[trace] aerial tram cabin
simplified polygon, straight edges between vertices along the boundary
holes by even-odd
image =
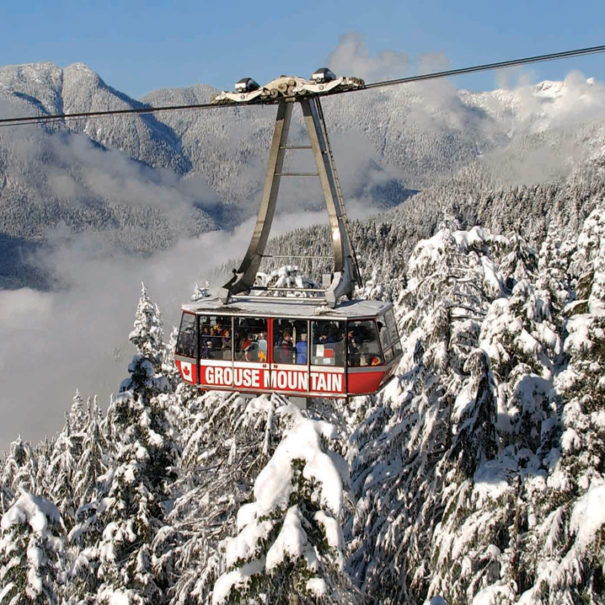
[[[402,356],[402,351],[391,303],[381,301],[351,300],[355,285],[362,285],[354,249],[347,228],[347,218],[318,95],[334,91],[364,88],[364,82],[356,78],[337,78],[329,69],[321,68],[308,80],[287,76],[279,77],[262,88],[249,77],[237,83],[235,93],[222,92],[213,102],[230,103],[277,104],[277,114],[263,191],[256,224],[247,253],[231,279],[215,294],[183,306],[181,323],[175,353],[176,364],[183,380],[204,390],[222,390],[246,393],[278,393],[286,396],[337,398],[376,393],[391,379]],[[319,178],[328,212],[334,261],[332,274],[321,276],[326,288],[285,288],[257,286],[256,279],[271,227],[281,178],[314,176]],[[317,173],[293,173],[284,171],[285,153],[292,149],[308,149],[313,152]],[[310,143],[309,147],[288,145],[288,133],[294,104],[300,104]]]
[[[266,302],[241,298],[232,305],[225,306],[218,297],[211,297],[199,302],[184,305],[175,358],[183,381],[205,390],[224,390],[251,393],[277,393],[291,396],[337,398],[375,393],[383,387],[393,376],[402,352],[391,303],[376,301],[345,301],[333,309],[308,302],[292,302],[282,298],[268,298]]]

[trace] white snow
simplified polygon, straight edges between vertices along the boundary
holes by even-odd
[[[328,588],[326,583],[323,579],[319,578],[312,578],[307,581],[306,586],[307,591],[308,591],[317,598],[325,597],[328,592]]]
[[[494,584],[483,589],[475,595],[472,601],[472,605],[498,605],[504,602],[512,602],[511,600],[515,598],[515,594],[510,587],[502,584]]]
[[[260,522],[253,522],[244,527],[236,537],[226,539],[223,544],[225,548],[225,559],[228,567],[235,565],[237,561],[249,559],[255,552],[260,542],[266,539],[273,526],[270,521],[262,521]]]
[[[130,605],[130,600],[127,594],[120,590],[116,590],[111,596],[109,601],[110,605]]]
[[[1,522],[2,529],[5,530],[14,525],[27,522],[35,532],[43,533],[47,528],[48,520],[59,523],[60,515],[56,506],[44,498],[35,496],[23,490],[19,498],[3,516]]]
[[[257,478],[254,488],[254,494],[257,505],[257,517],[265,515],[275,508],[286,509],[289,496],[293,488],[291,481],[293,475],[292,462],[301,459],[304,463],[303,476],[308,479],[313,479],[321,485],[321,502],[331,510],[336,517],[340,516],[343,502],[342,479],[338,469],[330,457],[322,451],[320,440],[321,435],[333,435],[333,430],[328,423],[315,421],[303,417],[295,406],[290,405],[287,411],[295,417],[295,423],[276,449],[270,461]]]
[[[594,536],[602,527],[605,523],[605,481],[601,481],[591,485],[587,492],[576,503],[572,512],[569,525],[570,529],[576,533],[576,547],[583,549],[594,541]]]
[[[303,557],[306,559],[307,565],[314,572],[317,568],[317,558],[314,550],[312,546],[308,541],[306,533],[302,526],[302,516],[297,506],[293,506],[288,509],[281,529],[275,541],[270,548],[266,556],[266,570],[270,571],[279,565],[288,558],[294,560]]]
[[[484,504],[489,500],[496,500],[512,490],[512,487],[507,480],[507,477],[510,473],[511,469],[507,463],[506,459],[497,459],[484,462],[476,471],[474,477],[474,482],[473,493],[477,498],[477,502],[476,506],[479,507]],[[508,461],[512,464],[512,461]]]
[[[328,545],[340,552],[344,547],[344,542],[340,525],[337,520],[327,515],[322,510],[316,512],[314,518],[324,529]]]
[[[245,588],[248,584],[252,576],[263,572],[265,565],[265,559],[262,558],[245,564],[241,567],[220,576],[215,583],[212,596],[212,603],[215,605],[225,602],[233,588]]]
[[[587,314],[579,314],[570,318],[567,323],[568,336],[565,340],[564,347],[565,352],[569,353],[586,351],[591,348],[592,342],[590,337],[591,315]]]

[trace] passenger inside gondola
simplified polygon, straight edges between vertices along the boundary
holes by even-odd
[[[234,327],[233,339],[235,343],[234,352],[234,357],[235,361],[255,362],[261,362],[266,361],[266,329],[267,321],[263,318],[253,318],[245,317],[243,318],[235,318]]]
[[[296,354],[296,364],[307,364],[307,334],[304,332],[300,334],[300,341],[299,339],[295,346]]]
[[[348,322],[347,341],[348,364],[350,367],[363,366],[375,366],[385,364],[378,333],[377,325],[374,320],[358,320]]]
[[[308,324],[307,320],[282,319],[273,319],[273,362],[280,364],[306,364],[306,350],[302,353],[304,347],[306,347],[306,340],[304,345],[299,345],[302,340],[302,335],[307,333],[308,329]]]
[[[231,317],[225,316],[200,316],[199,350],[201,359],[209,359],[230,360],[232,355],[231,350]]]
[[[283,330],[281,334],[281,341],[274,349],[274,359],[276,363],[292,364],[295,350],[292,341],[292,334],[287,330]]]
[[[231,360],[232,356],[231,349],[232,344],[231,333],[229,329],[225,328],[223,331],[221,339],[221,349],[223,353],[222,355],[223,359]]]
[[[268,349],[267,338],[267,333],[266,331],[259,334],[258,341],[258,349],[259,347],[258,360],[260,362],[267,362],[267,353]]]
[[[347,351],[348,365],[354,367],[359,366],[361,361],[360,348],[360,344],[356,337],[353,329],[350,326],[347,332]]]
[[[344,322],[327,320],[311,321],[312,338],[313,342],[311,350],[311,364],[316,365],[323,365],[344,366],[345,361],[344,330]]]

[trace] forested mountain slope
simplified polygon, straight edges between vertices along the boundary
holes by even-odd
[[[69,233],[92,233],[105,243],[140,255],[171,246],[180,238],[198,234],[215,226],[233,227],[256,211],[275,113],[272,107],[242,107],[230,109],[175,112],[68,121],[43,128],[32,126],[0,129],[0,236],[6,254],[0,272],[3,287],[42,284],[27,259],[32,247],[48,241],[59,227]],[[323,101],[345,197],[364,214],[403,203],[413,191],[429,191],[465,169],[473,181],[477,158],[481,158],[480,176],[493,182],[496,189],[557,181],[588,161],[602,161],[605,147],[605,93],[601,85],[573,74],[563,82],[544,82],[538,85],[481,93],[458,91],[448,82],[425,83],[381,91],[365,91]],[[156,91],[137,101],[114,89],[82,63],[60,68],[51,63],[0,67],[0,113],[10,116],[136,108],[148,105],[166,105],[207,102],[215,90],[206,85]],[[314,210],[321,206],[320,191],[308,189],[305,183],[285,192],[282,207]],[[291,130],[295,141],[303,136],[302,124],[296,119]]]
[[[377,396],[331,401],[317,399],[303,412],[279,396],[246,398],[215,392],[199,393],[179,381],[172,355],[175,339],[143,286],[130,339],[136,351],[113,398],[107,402],[76,393],[60,434],[37,445],[16,439],[2,460],[0,480],[0,602],[135,603],[311,602],[338,603],[549,603],[604,603],[605,453],[604,364],[605,270],[605,196],[602,91],[595,83],[571,80],[511,93],[466,94],[442,87],[417,88],[375,98],[374,105],[331,106],[337,138],[363,151],[362,141],[373,140],[348,193],[366,200],[375,185],[421,190],[396,208],[350,225],[366,284],[357,295],[394,301],[404,354],[394,380]],[[16,136],[0,131],[0,207],[6,248],[44,239],[43,223],[108,238],[137,254],[172,245],[184,229],[192,236],[213,225],[213,193],[196,180],[200,174],[228,201],[257,190],[262,177],[260,141],[268,141],[271,126],[234,108],[232,121],[202,121],[199,115],[138,122],[126,146],[127,125],[95,131],[93,122],[66,130],[33,130]],[[0,95],[14,109],[57,111],[69,100],[79,107],[134,102],[111,90],[82,65],[64,70],[49,65],[0,71]],[[275,255],[329,252],[327,227],[296,230],[270,242]],[[211,91],[203,86],[151,94],[146,102],[196,101]],[[21,273],[12,271],[9,283],[18,285]],[[246,143],[234,142],[238,128]],[[70,89],[70,77],[82,90]]]

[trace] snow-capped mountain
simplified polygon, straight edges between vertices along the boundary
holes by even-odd
[[[129,249],[150,251],[143,234],[153,225],[155,241],[170,245],[178,235],[178,225],[185,223],[201,231],[227,219],[232,225],[254,212],[262,183],[267,150],[272,132],[274,107],[243,107],[222,110],[167,112],[159,114],[69,121],[61,126],[6,128],[0,132],[0,216],[3,238],[18,238],[21,246],[44,238],[48,228],[63,223],[70,229],[99,231]],[[481,173],[499,186],[553,181],[587,160],[602,162],[605,154],[605,91],[601,85],[572,74],[565,82],[547,82],[517,89],[477,93],[456,90],[449,82],[437,81],[329,98],[324,103],[345,198],[376,210],[403,202],[414,191],[426,189],[482,159]],[[0,106],[4,115],[25,115],[102,110],[206,102],[215,90],[206,85],[154,91],[138,102],[109,87],[98,75],[81,63],[62,69],[50,63],[0,67]],[[318,206],[318,195],[294,188],[285,205],[299,208],[301,193],[310,209]],[[19,272],[12,263],[2,274],[16,276]],[[293,127],[293,137],[302,136],[302,124]],[[177,198],[177,222],[169,198]],[[151,221],[141,218],[146,211],[158,218]],[[144,183],[154,182],[153,192]],[[167,200],[158,205],[153,198]],[[138,224],[134,232],[127,225]]]
[[[11,102],[13,114],[26,115],[74,113],[140,108],[143,104],[110,87],[93,71],[81,62],[62,69],[51,63],[42,63],[0,67],[0,98]],[[188,171],[190,166],[181,153],[179,139],[151,113],[109,120],[90,119],[73,121],[66,126],[72,131],[84,133],[89,139],[105,147],[122,151],[131,157],[154,167],[165,167],[180,173]]]

